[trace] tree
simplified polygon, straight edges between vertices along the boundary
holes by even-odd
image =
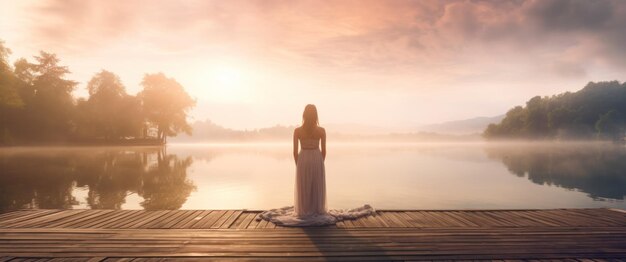
[[[136,98],[127,94],[124,86],[118,76],[106,70],[103,70],[92,77],[87,86],[89,95],[89,99],[83,102],[80,102],[78,106],[85,109],[82,113],[87,115],[87,117],[81,117],[81,124],[83,128],[89,130],[92,136],[100,136],[106,139],[119,138],[129,136],[138,136],[142,127],[143,119],[141,114],[140,101]]]
[[[4,42],[0,40],[0,108],[18,108],[24,105],[17,91],[15,81],[17,80],[8,62],[8,56],[12,51],[4,46]]]
[[[146,74],[141,83],[143,89],[138,95],[142,102],[142,106],[147,120],[154,124],[158,131],[158,136],[161,141],[165,143],[167,136],[174,136],[181,132],[191,134],[191,127],[187,121],[187,113],[195,104],[195,100],[190,97],[176,80],[167,77],[162,73]]]
[[[24,119],[21,121],[23,134],[32,140],[55,141],[66,139],[72,128],[71,121],[73,114],[74,104],[74,100],[71,93],[77,84],[77,82],[65,79],[65,75],[71,72],[66,67],[59,65],[60,60],[53,54],[41,51],[39,56],[35,56],[36,63],[29,63],[23,59],[16,61],[16,75],[22,82],[22,86],[20,92],[25,104],[24,113]]]
[[[94,138],[115,139],[146,136],[149,128],[158,128],[158,138],[165,144],[167,136],[174,136],[181,132],[190,134],[192,129],[187,120],[187,113],[196,103],[177,81],[160,73],[146,75],[141,83],[143,90],[136,96],[128,95],[119,77],[111,72],[103,70],[95,74],[86,86],[90,97],[75,99],[71,94],[78,83],[65,78],[70,72],[66,66],[62,66],[58,57],[54,54],[41,51],[32,63],[22,57],[11,66],[7,59],[11,51],[0,40],[0,145],[15,144],[59,143],[81,138],[90,140]]]
[[[568,92],[550,97],[534,97],[527,102],[525,107],[518,106],[508,112],[506,116],[500,123],[489,125],[484,132],[484,136],[489,139],[498,138],[522,138],[543,139],[560,138],[591,138],[595,137],[619,139],[626,119],[626,84],[615,81],[588,83],[583,89],[572,93]]]
[[[526,115],[527,119],[525,121],[525,132],[526,136],[531,137],[539,137],[543,136],[549,132],[548,127],[548,119],[547,110],[546,106],[548,102],[548,99],[543,99],[539,96],[535,96],[526,103]]]
[[[4,46],[4,42],[0,40],[0,144],[4,144],[11,143],[12,137],[12,133],[8,126],[11,126],[12,118],[15,114],[15,110],[20,108],[23,106],[23,102],[20,97],[18,92],[16,83],[17,79],[14,74],[8,62],[8,56],[12,51]]]
[[[611,110],[601,116],[598,120],[595,125],[596,130],[598,131],[599,135],[609,138],[615,141],[622,139],[624,135],[623,133],[624,125],[624,120],[618,114],[617,110]]]

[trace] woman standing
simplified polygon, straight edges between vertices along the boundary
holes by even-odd
[[[295,212],[298,217],[304,218],[317,215],[326,214],[326,198],[325,169],[324,162],[326,154],[326,136],[325,129],[319,126],[317,110],[314,105],[310,104],[305,107],[303,114],[303,121],[302,125],[294,130],[293,141],[293,154],[296,165],[296,176],[294,206]],[[301,147],[301,151],[298,151],[298,141]]]
[[[264,219],[282,226],[315,226],[330,225],[345,219],[354,219],[372,214],[376,211],[370,205],[348,210],[327,210],[326,203],[325,159],[326,155],[326,134],[325,129],[319,126],[318,114],[315,105],[310,104],[305,107],[302,118],[302,125],[296,128],[293,135],[293,154],[296,165],[296,178],[294,194],[294,206],[269,210],[262,213],[258,219]]]

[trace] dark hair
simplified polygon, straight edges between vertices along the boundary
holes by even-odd
[[[317,110],[314,104],[309,104],[305,107],[302,118],[303,119],[302,123],[302,127],[306,132],[307,134],[312,135],[314,130],[315,130],[315,127],[319,125]]]

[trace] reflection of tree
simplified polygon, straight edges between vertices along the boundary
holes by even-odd
[[[487,152],[489,157],[502,161],[511,173],[521,177],[527,176],[532,183],[554,185],[570,189],[576,189],[589,194],[593,198],[624,199],[626,192],[626,160],[626,148],[606,145],[602,146],[598,145],[536,146],[518,146],[514,147],[506,146],[488,147]]]
[[[178,209],[183,205],[190,194],[195,188],[192,182],[187,179],[187,168],[191,165],[192,161],[191,156],[179,161],[176,155],[168,155],[164,156],[159,153],[156,166],[152,166],[142,175],[143,185],[139,193],[145,200],[140,204],[147,210],[172,209]]]
[[[131,150],[114,149],[104,150],[58,150],[42,153],[34,151],[7,153],[0,152],[0,202],[0,211],[23,208],[69,208],[79,203],[72,194],[74,187],[84,187],[88,188],[87,203],[92,209],[120,209],[129,193],[137,193],[146,198],[142,205],[147,209],[173,209],[180,208],[195,187],[187,178],[187,169],[191,164],[191,157],[181,160],[175,155],[162,155],[160,148],[139,148]]]
[[[49,156],[43,157],[30,155],[26,156],[22,155],[10,157],[5,157],[0,155],[0,170],[2,170],[2,175],[0,175],[0,211],[4,210],[35,207],[38,208],[68,208],[77,203],[76,199],[71,195],[74,182],[72,175],[72,162],[68,158],[53,156]]]
[[[125,203],[125,199],[129,192],[135,191],[141,184],[141,174],[144,169],[143,155],[149,154],[149,152],[138,151],[128,152],[109,152],[111,151],[87,157],[78,164],[79,185],[86,185],[89,189],[87,200],[88,205],[94,209],[120,209],[122,204]]]

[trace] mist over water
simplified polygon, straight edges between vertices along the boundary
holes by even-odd
[[[606,207],[625,208],[626,180],[626,147],[603,143],[418,143],[411,144],[387,143],[360,144],[353,143],[329,144],[326,166],[328,203],[330,208],[348,208],[368,203],[379,209],[488,209]],[[40,147],[0,148],[0,211],[23,208],[162,209],[264,209],[292,205],[295,169],[289,144],[258,143],[254,144],[173,144],[166,147]]]

